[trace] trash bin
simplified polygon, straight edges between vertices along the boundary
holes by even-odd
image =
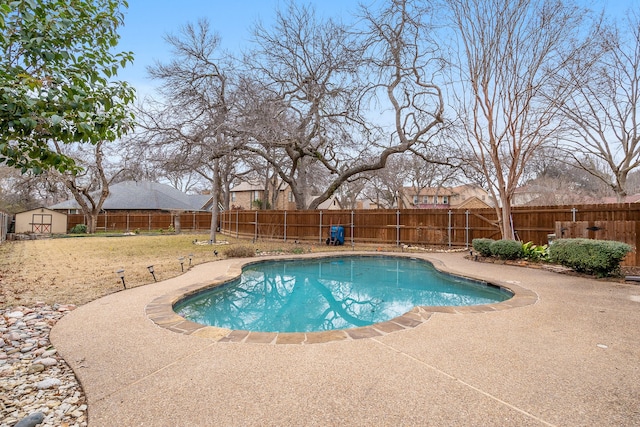
[[[344,243],[344,227],[340,226],[331,226],[330,231],[330,237],[326,240],[327,245],[343,245]]]

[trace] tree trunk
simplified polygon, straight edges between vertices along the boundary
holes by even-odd
[[[87,233],[90,234],[95,234],[97,226],[98,216],[99,215],[92,212],[85,215],[85,216],[87,220]]]
[[[219,210],[218,201],[218,192],[219,184],[218,186],[219,176],[219,158],[214,159],[213,170],[212,198],[212,214],[210,230],[210,239],[211,243],[216,243],[216,236],[218,217]]]
[[[511,201],[506,199],[503,203],[501,210],[501,222],[502,238],[508,240],[516,240],[515,233],[512,222],[511,209]]]

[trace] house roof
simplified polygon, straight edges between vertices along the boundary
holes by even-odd
[[[153,182],[143,181],[125,181],[109,186],[110,194],[104,203],[102,208],[106,210],[132,210],[136,209],[153,210],[177,210],[194,211],[203,210],[203,206],[208,202],[211,196],[203,195],[189,195],[168,185]],[[51,209],[79,209],[80,207],[74,198],[49,207]],[[98,196],[100,192],[94,192],[92,195]]]
[[[408,196],[416,196],[414,195],[423,196],[431,196],[435,195],[442,196],[452,196],[458,193],[452,188],[446,187],[428,187],[419,189],[419,190],[415,187],[403,187],[402,191]]]
[[[253,191],[257,191],[264,190],[264,184],[252,183],[243,181],[239,183],[233,187],[231,189],[232,192]]]
[[[258,191],[264,191],[265,187],[265,182],[251,182],[243,181],[231,188],[232,193],[233,192]],[[289,185],[280,181],[278,182],[280,186],[279,190],[281,191],[285,190]]]
[[[17,212],[16,215],[24,214],[26,213],[30,213],[38,211],[44,212],[45,211],[49,212],[53,212],[53,210],[49,208],[47,208],[43,206],[39,206],[39,207],[23,211]],[[61,213],[65,215],[67,214],[65,213]]]
[[[629,195],[624,197],[620,202],[617,197],[613,196],[614,197],[604,197],[597,199],[592,199],[593,201],[588,203],[606,204],[625,203],[636,203],[640,202],[640,194]]]
[[[332,196],[326,200],[319,205],[318,205],[317,209],[320,210],[343,209],[342,208],[339,202],[335,196]]]
[[[473,196],[467,199],[466,199],[459,204],[454,207],[457,209],[461,209],[466,208],[470,209],[477,208],[491,208],[491,206],[477,197]]]

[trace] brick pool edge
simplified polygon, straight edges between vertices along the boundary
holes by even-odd
[[[155,299],[145,306],[146,317],[158,326],[180,334],[191,335],[219,342],[268,344],[312,344],[372,338],[400,331],[414,328],[428,321],[434,313],[443,313],[457,315],[485,313],[523,307],[535,304],[538,300],[537,293],[511,283],[507,285],[494,285],[513,293],[512,298],[498,303],[468,306],[418,306],[402,315],[387,321],[363,327],[317,332],[297,332],[293,333],[259,332],[229,329],[195,323],[184,318],[173,311],[173,306],[179,301],[198,292],[227,283],[240,277],[243,267],[263,261],[298,259],[302,256],[280,256],[276,257],[262,257],[258,259],[245,259],[234,264],[228,269],[226,274],[214,278],[209,282],[200,282],[178,288]],[[426,256],[419,254],[377,253],[354,253],[349,256],[383,256],[416,258],[431,262],[435,268],[449,274]],[[307,258],[321,258],[345,256],[344,253],[330,254],[317,253],[303,256]],[[483,280],[473,277],[466,277],[475,280]]]

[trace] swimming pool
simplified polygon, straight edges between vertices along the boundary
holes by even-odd
[[[172,308],[179,315],[195,323],[231,329],[264,332],[314,332],[361,327],[389,320],[406,313],[416,306],[453,306],[490,304],[510,299],[513,294],[506,290],[489,284],[439,272],[429,262],[413,258],[385,256],[343,256],[308,259],[264,261],[245,266],[239,279],[200,292],[178,301]]]

